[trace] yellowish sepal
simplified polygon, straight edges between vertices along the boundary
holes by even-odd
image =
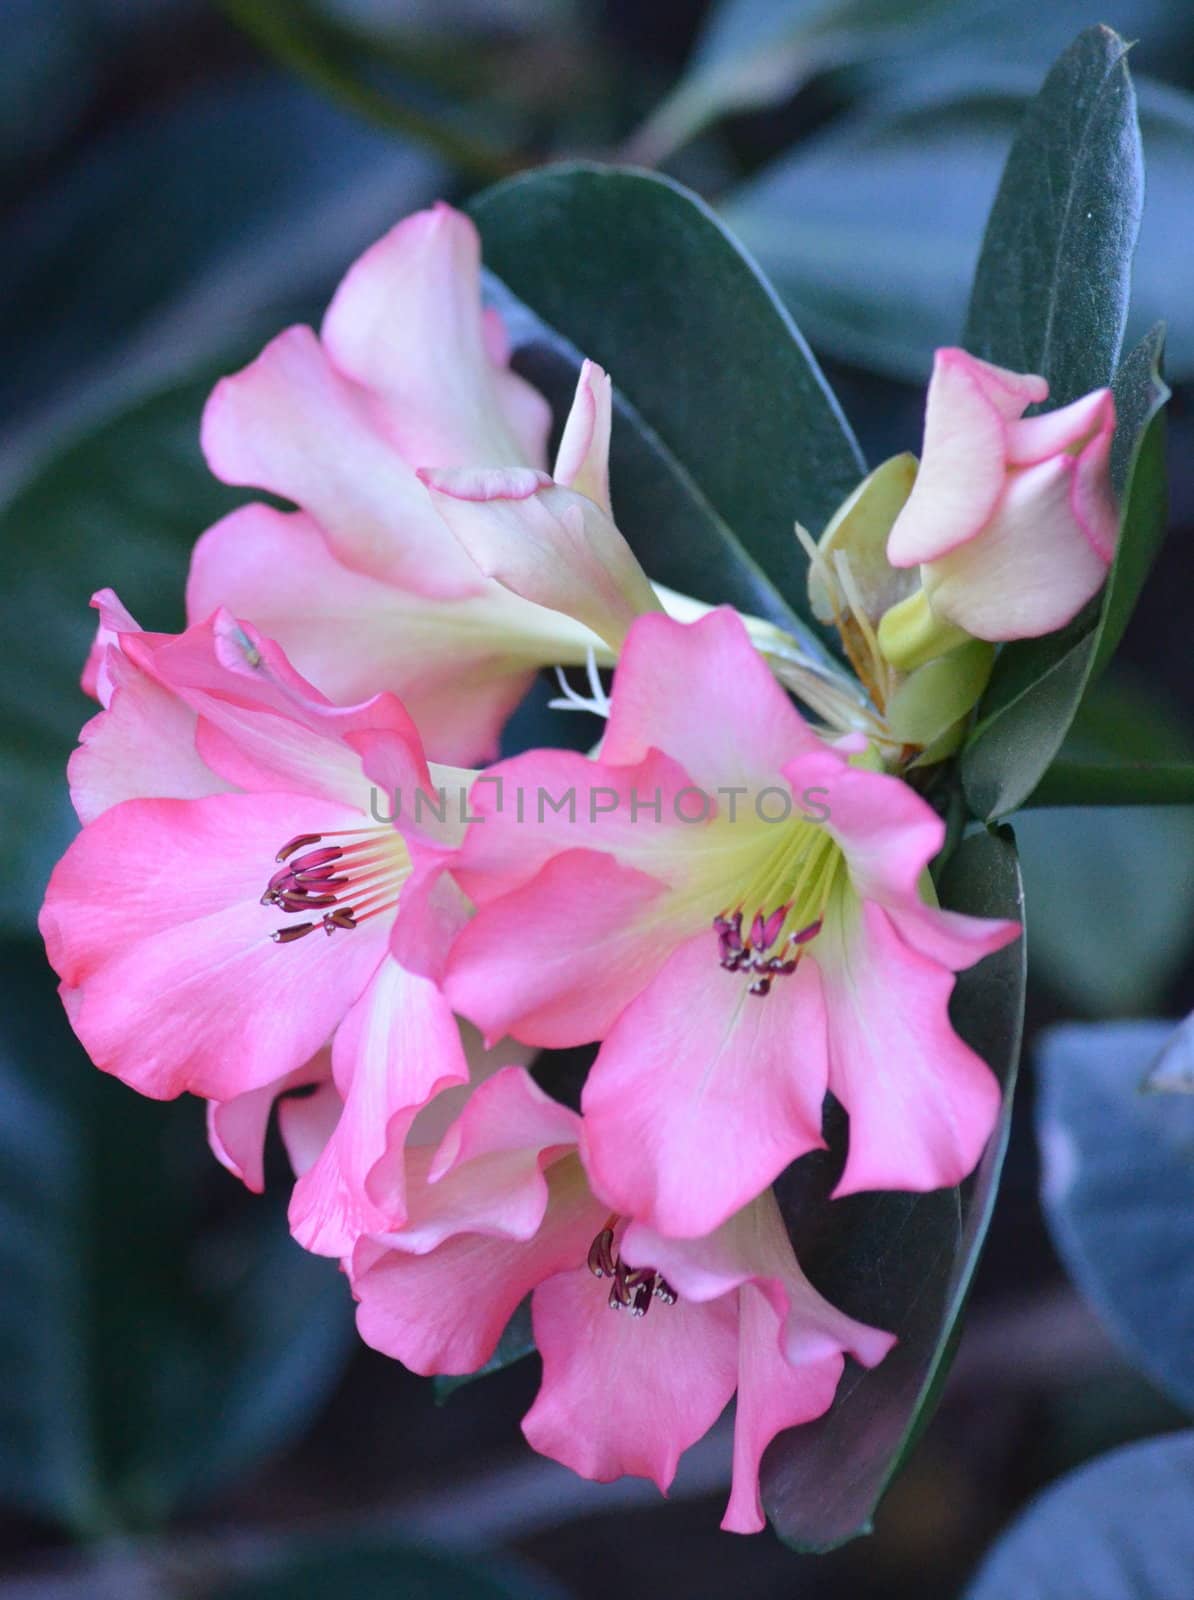
[[[879,647],[886,660],[899,671],[911,674],[917,668],[966,644],[973,637],[954,624],[938,616],[933,610],[928,596],[923,588],[918,589],[884,613],[878,628]]]

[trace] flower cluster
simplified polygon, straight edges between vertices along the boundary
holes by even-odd
[[[1025,420],[1044,383],[943,350],[930,386],[923,466],[901,457],[870,476],[809,551],[812,608],[836,627],[858,677],[830,675],[773,626],[653,585],[615,522],[609,488],[610,381],[586,361],[548,472],[549,408],[513,369],[502,320],[482,305],[477,235],[467,219],[443,205],[403,221],[349,270],[318,333],[292,327],[210,396],[202,441],[213,472],[293,504],[249,503],[203,534],[194,551],[183,634],[146,633],[107,590],[84,684],[100,703],[69,766],[81,831],[51,878],[41,925],[72,1025],[96,1064],[147,1096],[203,1096],[214,1154],[253,1190],[263,1187],[263,1146],[274,1109],[295,1174],[289,1220],[299,1244],[344,1265],[364,1339],[420,1373],[469,1374],[485,1364],[528,1297],[543,1383],[523,1426],[532,1447],[599,1481],[638,1473],[667,1489],[680,1457],[737,1395],[727,1529],[760,1529],[759,1459],[772,1437],[830,1407],[847,1357],[874,1366],[894,1340],[828,1304],[800,1270],[771,1185],[785,1168],[822,1144],[827,1093],[849,1113],[848,1155],[835,1193],[955,1185],[975,1167],[999,1111],[997,1081],[948,1019],[955,974],[1018,936],[1018,925],[941,910],[928,873],[946,830],[915,781],[955,740],[982,687],[995,641],[1058,627],[1092,595],[1116,537],[1106,470],[1114,407],[1106,392]],[[587,667],[590,695],[565,695],[606,720],[592,753],[538,747],[494,764],[507,720],[541,667]],[[595,1046],[578,1107],[553,1097],[552,1048]]]

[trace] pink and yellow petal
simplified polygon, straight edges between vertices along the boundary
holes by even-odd
[[[692,1238],[710,1233],[769,1184],[792,1160],[821,1145],[821,1109],[827,1082],[825,1013],[818,974],[812,963],[802,960],[795,973],[778,976],[768,996],[750,994],[751,977],[720,968],[716,935],[709,929],[680,946],[645,990],[623,1011],[606,1037],[583,1092],[587,1163],[594,1189],[615,1209],[673,1237]]]
[[[682,1453],[708,1431],[732,1396],[736,1380],[737,1318],[734,1303],[656,1305],[642,1319],[609,1307],[606,1288],[581,1267],[548,1279],[535,1290],[532,1303],[534,1337],[543,1361],[543,1379],[537,1399],[523,1421],[523,1432],[533,1448],[587,1478],[603,1483],[625,1475],[650,1478],[666,1493]]]
[[[988,1065],[955,1034],[947,1009],[955,978],[949,970],[907,945],[884,910],[875,904],[850,905],[839,902],[828,916],[816,947],[829,1021],[829,1087],[850,1113],[849,1154],[836,1194],[886,1188],[922,1191],[958,1184],[975,1167],[994,1126],[1000,1106],[1000,1088]]]
[[[815,748],[818,741],[751,643],[740,617],[728,607],[719,608],[691,625],[658,615],[640,617],[629,633],[616,670],[612,706],[602,749],[602,762],[628,766],[643,760],[650,748],[661,750],[678,763],[716,804],[720,790],[755,791],[775,784],[781,767],[805,749]]]

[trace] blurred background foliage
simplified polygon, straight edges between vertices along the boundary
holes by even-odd
[[[1131,1320],[1141,1285],[1095,1270],[1139,1256],[1139,1234],[1083,1244],[1083,1192],[1046,1187],[1047,1220],[1081,1295],[1062,1272],[1039,1199],[1031,1069],[1015,1117],[1007,1176],[947,1401],[879,1515],[876,1536],[819,1561],[715,1532],[729,1439],[717,1434],[687,1460],[669,1507],[638,1483],[600,1491],[524,1451],[515,1425],[534,1388],[533,1361],[464,1390],[438,1410],[430,1387],[353,1343],[347,1297],[334,1269],[290,1247],[280,1204],[246,1195],[209,1160],[199,1107],[145,1103],[92,1071],[71,1037],[34,935],[45,876],[74,829],[62,769],[89,706],[76,685],[92,629],[88,594],[111,583],[147,627],[178,626],[188,551],[198,533],[239,498],[207,476],[197,446],[198,415],[209,386],[289,320],[316,321],[340,272],[392,220],[440,195],[461,203],[490,180],[563,155],[656,165],[703,193],[764,264],[829,373],[869,460],[915,446],[932,347],[958,340],[984,222],[1020,112],[1053,58],[1086,24],[1103,19],[1131,39],[1149,179],[1128,339],[1167,319],[1173,529],[1114,668],[1085,707],[1065,752],[1081,758],[1192,757],[1194,701],[1189,645],[1194,517],[1194,280],[1186,226],[1194,183],[1194,11],[1166,0],[1120,0],[1101,12],[1080,0],[605,0],[6,0],[0,72],[0,193],[7,247],[0,259],[0,608],[7,647],[0,691],[1,926],[6,1007],[0,1046],[0,1535],[0,1597],[429,1595],[590,1595],[667,1585],[680,1596],[957,1596],[989,1541],[1036,1489],[1100,1452],[1179,1424],[1190,1395],[1188,1318],[1184,1372],[1102,1332]],[[1030,1041],[1053,1020],[1177,1016],[1194,1005],[1194,812],[1142,809],[1026,812],[1016,820],[1030,904]],[[1095,1031],[1044,1046],[1046,1152],[1077,1138],[1095,1057],[1144,1074],[1163,1036]],[[1029,1515],[1122,1500],[1122,1452]],[[976,1581],[975,1596],[1040,1593],[1004,1553]],[[1108,1122],[1140,1142],[1107,1158],[1146,1167],[1155,1142],[1105,1094]],[[1156,1204],[1179,1210],[1190,1145],[1175,1178],[1158,1171]],[[1175,1435],[1167,1476],[1190,1487],[1190,1444]],[[1058,1533],[1016,1528],[1021,1561]]]

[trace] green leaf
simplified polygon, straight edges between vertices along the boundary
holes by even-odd
[[[1126,789],[1155,782],[1161,773],[1186,776],[1181,797],[1194,802],[1194,742],[1180,718],[1163,710],[1151,696],[1107,679],[1085,701],[1063,750],[1067,759],[1059,774],[1077,782],[1070,806],[1018,815],[1016,827],[1028,902],[1032,906],[1031,963],[1033,978],[1044,981],[1072,1012],[1096,1016],[1156,1012],[1168,984],[1180,970],[1194,940],[1194,877],[1174,865],[1194,859],[1194,806],[1082,805],[1083,801],[1099,802],[1098,774],[1114,772]],[[1056,763],[1033,798],[1034,807],[1060,771]],[[1135,763],[1150,757],[1173,764],[1138,768]],[[1094,765],[1111,757],[1119,764],[1113,768]],[[1109,935],[1109,930],[1131,930],[1130,937]]]
[[[562,1593],[551,1581],[507,1556],[480,1558],[466,1562],[451,1553],[420,1544],[366,1537],[354,1540],[297,1543],[293,1552],[255,1572],[253,1576],[208,1591],[211,1600],[564,1600]]]
[[[471,206],[482,235],[487,264],[554,337],[557,369],[588,355],[609,371],[622,399],[614,436],[614,511],[654,578],[710,601],[727,600],[783,623],[806,613],[805,560],[792,534],[795,520],[817,533],[866,469],[838,406],[794,324],[759,271],[698,198],[667,180],[625,170],[575,164],[544,170],[497,186]]]
[[[1099,25],[1084,31],[1052,69],[1027,111],[1011,149],[986,231],[976,273],[963,343],[972,353],[1016,371],[1044,374],[1050,384],[1050,404],[1057,407],[1111,381],[1117,366],[1127,314],[1132,258],[1138,234],[1143,196],[1143,173],[1135,96],[1126,65],[1126,45],[1111,29]]]
[[[1163,409],[1170,392],[1158,374],[1164,332],[1157,328],[1124,361],[1114,381],[1118,420],[1111,470],[1121,498],[1119,543],[1103,594],[1062,632],[1005,646],[1001,651],[960,764],[967,801],[976,815],[989,819],[1010,813],[1028,800],[1060,750],[1084,696],[1120,640],[1163,538],[1167,505]]]
[[[917,73],[894,75],[864,109],[794,147],[725,197],[720,213],[771,277],[816,350],[918,384],[927,376],[935,348],[958,343],[985,222],[1010,145],[1040,77],[1034,70],[970,55],[945,64],[931,54]],[[1176,377],[1194,371],[1194,303],[1172,291],[1183,275],[1188,252],[1183,217],[1194,153],[1194,96],[1136,78],[1147,177],[1143,219],[1134,266],[1129,335],[1138,340],[1156,321],[1167,321],[1167,364]]]
[[[1030,1504],[988,1554],[963,1600],[1077,1600],[1180,1600],[1188,1593],[1194,1564],[1194,1432],[1184,1432],[1123,1447],[1062,1478]]]
[[[289,1239],[282,1205],[230,1192],[206,1149],[201,1108],[192,1100],[166,1106],[143,1099],[93,1068],[72,1036],[40,946],[31,941],[4,946],[6,1031],[0,1048],[0,1268],[6,1287],[0,1312],[0,1499],[88,1534],[161,1522],[178,1503],[209,1493],[302,1432],[340,1373],[351,1346],[351,1322],[335,1265],[306,1255]],[[226,1201],[220,1222],[203,1224],[213,1190]]]
[[[1190,1413],[1194,1408],[1194,1098],[1145,1092],[1144,1079],[1175,1031],[1161,1022],[1119,1022],[1049,1029],[1038,1045],[1037,1131],[1042,1160],[1042,1198],[1052,1237],[1070,1275],[1135,1365]]]
[[[998,1074],[1004,1090],[1000,1123],[978,1169],[960,1188],[924,1194],[888,1193],[860,1194],[828,1202],[845,1158],[840,1126],[833,1132],[829,1151],[805,1157],[785,1174],[778,1191],[799,1259],[818,1289],[854,1317],[897,1333],[899,1343],[880,1366],[868,1373],[850,1364],[827,1416],[780,1436],[765,1453],[761,1478],[765,1506],[779,1536],[800,1549],[827,1549],[869,1530],[874,1509],[932,1413],[956,1346],[961,1316],[990,1219],[1008,1134],[1023,1018],[1025,971],[1022,940],[961,975],[950,1007],[954,1026]],[[1006,829],[998,834],[979,833],[964,840],[954,854],[941,885],[942,904],[971,914],[1023,918],[1015,845]]]

